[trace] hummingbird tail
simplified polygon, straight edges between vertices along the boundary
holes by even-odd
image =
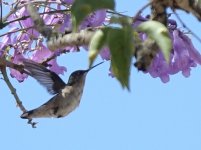
[[[20,116],[22,119],[31,119],[30,115],[33,113],[33,110],[25,112]]]

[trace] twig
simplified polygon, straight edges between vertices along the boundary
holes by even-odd
[[[10,21],[4,22],[4,24],[8,25],[9,24],[17,21],[26,20],[27,18],[31,18],[30,17],[29,15],[25,16],[24,16],[14,19]],[[66,9],[65,10],[61,10],[51,11],[47,12],[39,13],[41,15],[48,14],[61,13],[68,11],[70,10]]]
[[[0,1],[0,22],[2,22],[2,18],[3,14],[1,13],[3,13],[2,2],[1,0]]]
[[[66,33],[62,34],[58,33],[54,35],[57,35],[55,36],[50,37],[47,41],[47,47],[51,50],[55,50],[60,48],[64,48],[68,46],[78,46],[87,45],[89,44],[91,39],[97,30],[103,28],[100,26],[96,28],[90,28],[84,29],[80,31],[75,33],[75,32],[64,34]]]
[[[32,1],[24,3],[20,5],[19,4],[18,2],[15,7],[9,11],[9,13],[2,19],[3,21],[1,22],[4,22],[9,18],[11,14],[15,13],[16,11],[21,9],[23,7],[27,6],[28,3],[36,4],[40,4],[45,3],[47,2],[45,1],[35,0],[37,1]],[[60,4],[56,1],[52,1],[49,3],[56,4]]]
[[[14,97],[16,101],[17,105],[23,113],[27,112],[27,111],[23,105],[21,100],[20,100],[18,95],[17,94],[16,90],[11,83],[9,79],[7,74],[5,65],[1,65],[3,64],[1,63],[0,69],[2,73],[3,77],[4,80],[11,92],[11,93]],[[36,122],[32,122],[32,119],[28,119],[28,124],[29,124],[33,127],[31,128],[36,128],[36,124],[37,124]]]
[[[2,37],[6,35],[18,32],[25,30],[28,30],[32,28],[34,29],[34,27],[32,25],[31,27],[25,28],[20,29],[8,32],[0,35],[0,37]]]
[[[30,26],[30,27],[18,29],[18,30],[11,31],[0,35],[0,37],[2,37],[6,35],[18,32],[24,31],[25,30],[26,31],[30,29],[35,29],[34,26]],[[53,26],[55,25],[45,25],[49,27]]]
[[[173,13],[182,25],[182,26],[188,30],[201,44],[201,38],[199,37],[187,26],[185,24],[176,12],[172,9]]]
[[[112,14],[117,15],[123,17],[127,17],[132,18],[132,17],[125,15],[115,11],[107,10],[106,11],[106,12]]]
[[[147,7],[151,5],[152,2],[150,2],[148,3],[141,8],[136,14],[134,18],[133,16],[133,22],[135,22],[138,18],[140,14],[141,14],[143,10],[147,8]]]
[[[55,59],[58,55],[54,53],[53,55],[49,57],[41,63],[42,65],[47,66],[49,65],[47,63],[53,59]],[[68,52],[68,50],[64,50],[66,49],[62,50],[60,54],[59,55],[63,54]]]

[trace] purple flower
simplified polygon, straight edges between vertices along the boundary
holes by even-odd
[[[149,72],[150,74],[153,78],[160,77],[162,81],[163,82],[165,83],[169,81],[169,75],[168,73],[169,67],[164,58],[162,53],[161,52],[157,54],[151,64],[148,70],[148,74]]]
[[[31,18],[27,18],[26,20],[22,21],[20,21],[20,22],[24,29],[25,28],[26,29],[27,28],[35,26],[34,25],[34,24]],[[28,35],[29,33],[32,37],[33,38],[37,38],[39,35],[38,31],[37,31],[33,28],[29,29],[27,31]],[[18,13],[19,13],[18,17],[27,16],[29,15],[25,7],[24,7],[20,9]]]
[[[58,14],[57,13],[53,14],[49,15],[51,14],[44,14],[43,17],[42,17],[46,25],[48,25],[53,24],[58,25],[62,24],[64,16],[63,14]],[[45,12],[49,12],[51,10],[50,7],[46,7],[45,10]],[[57,9],[62,9],[58,7],[57,7]]]
[[[101,59],[110,60],[111,55],[110,57],[110,51],[108,47],[104,47],[100,52],[100,56],[103,58]]]
[[[25,53],[25,51],[29,51],[31,48],[31,46],[33,42],[34,41],[30,39],[29,34],[22,32],[20,33],[16,36],[14,38],[12,42],[14,43],[13,46],[15,49],[16,50],[21,53]]]
[[[51,66],[48,68],[57,74],[62,74],[63,76],[64,72],[68,71],[67,70],[66,67],[62,66],[59,66],[56,61],[56,59],[54,59],[49,62],[47,63]]]
[[[148,19],[141,16],[138,16],[135,20],[135,22],[133,22],[132,27],[135,28],[141,24],[143,22],[148,20]]]
[[[40,49],[36,50],[34,54],[33,54],[31,59],[36,62],[41,63],[53,55],[54,55],[54,53],[48,49],[47,49],[46,45],[45,47],[42,43],[39,43],[40,47]],[[49,69],[54,72],[58,74],[64,74],[64,73],[66,70],[67,69],[63,66],[59,66],[56,61],[56,59],[54,59],[48,62],[49,66],[50,65]],[[57,51],[54,52],[57,53],[59,52]],[[59,54],[55,54],[57,55]]]
[[[172,38],[173,48],[171,52],[170,58],[170,62],[168,65],[164,58],[161,52],[159,52],[153,60],[148,70],[148,72],[153,78],[158,77],[165,83],[169,81],[169,75],[172,75],[177,73],[181,71],[183,75],[183,76],[188,77],[190,76],[190,72],[192,67],[196,67],[198,65],[196,64],[201,64],[201,56],[197,50],[194,47],[191,41],[188,37],[188,36],[178,29],[177,30],[177,25],[175,21],[174,20],[170,20],[169,22],[169,26],[170,36]]]
[[[2,43],[1,41],[0,44],[0,57],[4,56],[2,55],[7,55],[7,53],[10,48],[8,48],[14,46],[12,45],[13,43],[11,38],[11,34],[8,34],[4,36],[1,38]]]
[[[41,63],[47,59],[48,58],[52,56],[53,54],[53,52],[49,50],[46,46],[43,45],[43,43],[39,43],[38,46],[38,47],[33,54],[31,58],[32,60],[36,62]]]
[[[11,69],[10,67],[10,73],[11,77],[16,78],[19,82],[23,82],[25,78],[26,79],[28,76],[29,75],[27,75],[23,73],[23,74],[18,71],[14,69]],[[22,54],[17,52],[16,50],[15,53],[12,59],[12,62],[16,64],[22,64],[22,61],[24,58]]]
[[[63,0],[66,4],[71,5],[73,4],[74,0]]]
[[[0,50],[0,58],[3,56],[4,52],[3,50]]]
[[[81,23],[80,28],[81,29],[83,29],[89,27],[96,27],[102,25],[105,20],[106,16],[106,10],[104,9],[102,10],[100,10],[96,11],[91,14]]]
[[[180,34],[181,38],[185,43],[185,45],[188,51],[189,55],[195,62],[196,63],[200,65],[201,65],[201,54],[196,50],[191,41],[189,37],[184,34]]]
[[[71,15],[69,14],[65,15],[64,16],[64,21],[60,28],[60,31],[63,32],[67,29],[68,30],[72,30],[72,24]]]
[[[182,39],[182,34],[184,37],[183,33],[177,30],[174,30],[173,33],[173,48],[174,52],[171,63],[170,74],[171,72],[171,70],[175,70],[182,71],[183,75],[187,77],[190,75],[190,67],[194,67],[196,63],[195,62],[193,58],[191,56],[189,52],[190,51],[192,51],[192,49],[189,49],[186,42]]]
[[[8,35],[2,36],[4,37],[0,40],[2,41],[0,44],[0,48],[1,50],[5,50],[7,47],[8,46],[12,43],[11,40],[11,35],[10,34]]]

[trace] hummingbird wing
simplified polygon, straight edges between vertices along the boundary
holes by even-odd
[[[59,93],[60,90],[64,88],[66,84],[63,81],[57,74],[49,70],[45,67],[42,65],[32,61],[28,60],[24,60],[23,62],[26,73],[36,79],[41,85],[45,87],[50,94],[54,94]]]

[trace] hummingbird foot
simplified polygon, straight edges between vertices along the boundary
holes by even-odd
[[[62,115],[58,115],[57,118],[62,118],[63,116]]]
[[[36,124],[39,122],[32,122],[32,119],[28,119],[28,122],[26,122],[32,126],[32,128],[36,128]]]
[[[26,111],[28,112],[24,112],[20,117],[23,119],[31,119],[29,117],[31,113],[32,115],[33,111]]]
[[[32,128],[36,128],[36,126],[37,122],[32,122],[32,119],[29,115],[33,113],[32,110],[31,111],[27,111],[23,113],[20,117],[23,119],[28,119],[28,122],[26,122],[32,126]]]

